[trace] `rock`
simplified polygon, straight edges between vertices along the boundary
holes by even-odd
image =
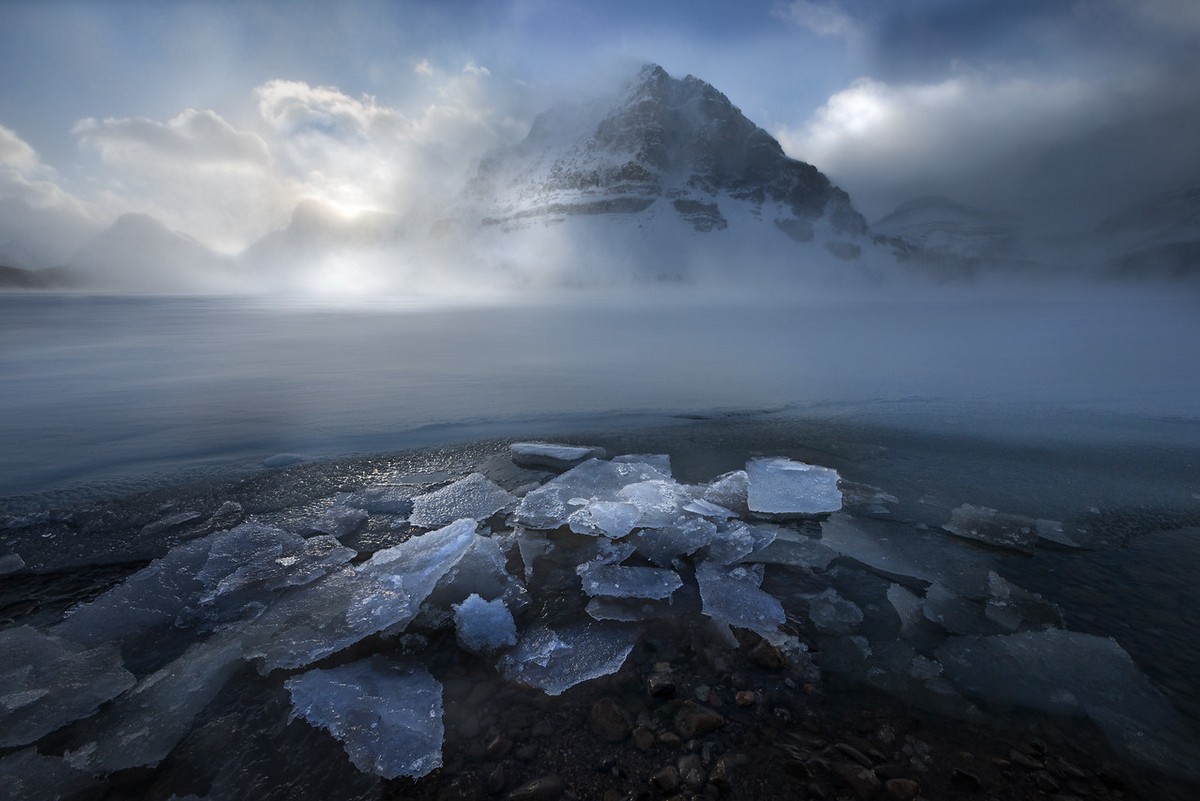
[[[714,710],[691,701],[686,701],[676,714],[674,721],[675,730],[684,739],[691,739],[698,735],[712,731],[726,724],[726,719]]]
[[[950,779],[953,786],[961,790],[972,792],[978,792],[982,787],[982,783],[979,777],[972,773],[959,769],[953,769],[950,775]]]
[[[699,790],[705,784],[706,778],[700,757],[695,754],[689,754],[680,758],[677,763],[680,780],[685,787],[692,790]]]
[[[722,788],[729,788],[732,784],[732,780],[735,773],[747,760],[743,754],[725,753],[718,758],[709,776],[710,783]]]
[[[736,693],[735,700],[738,706],[747,707],[754,705],[757,699],[754,692],[746,690],[743,690]]]
[[[911,801],[917,797],[919,790],[919,786],[917,782],[910,779],[900,778],[893,778],[886,781],[884,786],[887,796],[895,801]]]
[[[680,783],[680,776],[676,766],[669,765],[662,768],[650,777],[650,784],[658,791],[664,793],[669,793],[677,789]]]
[[[757,664],[769,670],[779,670],[786,666],[787,661],[780,649],[762,638],[749,653],[749,657]]]
[[[511,792],[507,797],[508,801],[555,801],[561,797],[565,790],[565,786],[561,778],[556,775],[547,775],[531,781]]]
[[[649,729],[643,726],[639,726],[633,730],[632,735],[634,745],[641,751],[646,751],[653,747],[655,743],[655,738],[653,732]]]
[[[503,759],[511,750],[513,746],[512,740],[503,736],[497,736],[490,741],[487,746],[486,754],[494,759]]]
[[[605,698],[593,704],[591,708],[590,721],[592,731],[599,737],[607,742],[614,743],[624,741],[630,734],[633,727],[633,722],[630,714],[610,698]]]
[[[835,744],[836,749],[860,765],[872,770],[874,766],[872,760],[855,747],[846,743],[840,742]]]
[[[1040,770],[1045,767],[1042,762],[1015,749],[1009,751],[1009,761],[1015,764],[1030,770]]]
[[[854,791],[860,799],[871,799],[878,795],[881,789],[881,783],[873,771],[862,766],[839,762],[833,765],[834,772],[844,780]]]
[[[647,689],[650,697],[667,699],[675,697],[676,692],[676,685],[674,677],[670,672],[654,672],[647,680]]]

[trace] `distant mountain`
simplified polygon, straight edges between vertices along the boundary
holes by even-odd
[[[69,288],[78,284],[77,277],[63,268],[47,268],[32,270],[0,265],[0,289],[56,289]]]
[[[69,266],[84,282],[101,287],[138,292],[222,292],[235,287],[239,273],[233,260],[215,253],[190,237],[170,230],[154,218],[144,214],[125,214],[118,218],[110,227],[79,249]]]
[[[1133,278],[1200,278],[1200,185],[1149,197],[1105,219],[1092,234],[1110,256],[1105,263],[1106,273],[1112,277]]]
[[[396,215],[375,211],[368,211],[349,216],[326,204],[309,199],[297,205],[286,228],[269,233],[242,252],[238,257],[247,275],[253,276],[256,283],[266,288],[285,289],[312,288],[312,282],[330,279],[329,261],[339,261],[343,275],[366,265],[372,268],[367,271],[376,276],[387,274],[384,263],[404,239],[405,231],[401,221]],[[361,283],[362,276],[345,276],[346,280]]]
[[[1014,221],[1002,213],[982,209],[939,196],[927,196],[907,201],[870,226],[878,241],[891,247],[900,260],[915,269],[943,280],[970,279],[987,270],[1026,268],[1034,263],[1021,251],[1019,230]]]
[[[847,195],[812,165],[787,157],[776,140],[745,117],[723,94],[697,77],[672,78],[658,65],[648,65],[616,95],[556,107],[538,116],[524,141],[485,158],[464,196],[476,223],[513,236],[494,238],[498,247],[526,240],[521,233],[535,232],[528,240],[549,243],[537,252],[545,259],[561,246],[567,259],[593,264],[582,271],[629,268],[638,278],[684,278],[702,257],[720,260],[733,272],[757,259],[790,262],[785,268],[799,272],[816,260],[837,262],[858,259],[868,226]],[[537,232],[562,226],[559,236],[537,236]]]

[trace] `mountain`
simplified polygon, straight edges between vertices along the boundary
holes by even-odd
[[[914,270],[926,273],[940,280],[971,279],[988,270],[1028,268],[1034,265],[1020,248],[1020,234],[1014,221],[1002,213],[982,209],[941,196],[927,196],[906,201],[870,227],[877,241],[892,248],[898,259]]]
[[[1127,278],[1200,278],[1200,184],[1153,196],[1133,205],[1105,219],[1091,235],[1101,244],[1108,257],[1105,263],[1105,271],[1109,276]]]
[[[99,287],[137,292],[220,292],[236,288],[237,270],[233,261],[214,252],[190,237],[170,230],[150,215],[131,213],[121,216],[108,228],[82,247],[68,265],[80,280]]]
[[[693,75],[677,80],[656,65],[646,65],[617,95],[557,106],[537,117],[524,141],[486,157],[463,195],[474,223],[493,230],[487,253],[512,251],[514,260],[554,259],[575,269],[574,280],[599,279],[605,269],[652,280],[693,278],[697,261],[721,262],[726,272],[745,272],[750,260],[784,262],[782,269],[798,272],[819,261],[839,263],[859,259],[868,227],[845,193],[813,166],[786,156],[776,140],[745,117],[722,93]]]
[[[396,267],[395,250],[403,241],[405,231],[397,215],[376,211],[368,211],[349,216],[328,205],[308,198],[297,205],[286,228],[268,233],[240,254],[238,259],[260,287],[286,290],[305,289],[370,289],[391,269]]]

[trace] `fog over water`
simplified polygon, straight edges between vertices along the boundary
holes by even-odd
[[[315,456],[376,451],[474,436],[569,428],[570,421],[616,414],[680,414],[732,411],[811,412],[819,408],[899,401],[1004,408],[1035,416],[1038,408],[1094,410],[1195,419],[1200,411],[1200,325],[1192,298],[1153,291],[1091,291],[1027,297],[1021,293],[964,291],[902,297],[820,297],[808,302],[752,302],[649,292],[640,295],[571,294],[503,304],[435,305],[381,301],[338,306],[301,300],[160,297],[4,296],[0,299],[0,440],[0,494],[28,491],[66,482],[139,475],[204,463],[255,465],[277,453],[294,452]]]

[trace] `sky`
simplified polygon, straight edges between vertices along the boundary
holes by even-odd
[[[1200,2],[1185,0],[763,0],[757,2],[525,0],[417,2],[269,2],[0,0],[0,234],[3,253],[37,267],[69,262],[72,250],[126,212],[144,213],[222,253],[235,253],[286,223],[305,199],[351,214],[372,210],[408,215],[454,192],[485,152],[523,138],[535,114],[555,99],[596,91],[650,62],[707,80],[780,141],[788,155],[814,164],[845,189],[870,221],[907,199],[935,193],[988,208],[1018,210],[1055,225],[1079,226],[1143,197],[1200,182]]]

